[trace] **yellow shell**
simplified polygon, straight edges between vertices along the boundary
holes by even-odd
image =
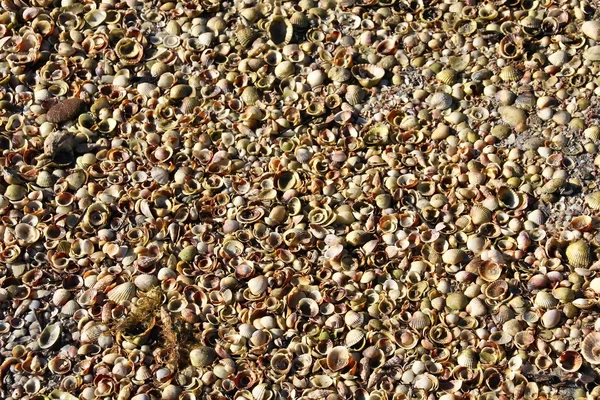
[[[548,309],[554,307],[558,304],[558,300],[550,293],[546,291],[542,291],[538,292],[534,300],[534,304],[539,307],[544,309]]]
[[[567,248],[565,253],[568,261],[573,267],[580,268],[585,268],[591,263],[592,259],[592,255],[588,244],[583,240],[578,240],[578,241],[571,243]]]
[[[499,75],[502,80],[506,82],[510,82],[517,81],[520,77],[520,73],[514,66],[510,65],[503,68],[502,69]]]
[[[133,299],[136,295],[137,290],[135,284],[131,282],[125,282],[115,287],[107,293],[107,297],[111,300],[118,304],[122,304]]]
[[[596,192],[594,192],[589,194],[585,196],[585,201],[590,208],[594,210],[600,210],[600,191]]]
[[[454,85],[457,81],[457,72],[454,70],[450,68],[443,70],[436,74],[436,78],[441,82],[445,84],[450,86]]]

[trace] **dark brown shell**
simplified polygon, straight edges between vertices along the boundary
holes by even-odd
[[[79,115],[83,107],[84,102],[80,99],[76,98],[71,98],[59,102],[48,110],[46,118],[48,122],[55,123],[59,123],[73,119]]]

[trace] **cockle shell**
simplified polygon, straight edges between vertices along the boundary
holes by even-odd
[[[118,304],[122,304],[131,300],[136,296],[137,289],[134,283],[130,282],[125,282],[115,287],[108,292],[107,297],[111,300]]]
[[[585,21],[581,26],[581,32],[590,38],[597,42],[600,42],[600,21],[594,20],[590,21]]]
[[[591,263],[592,259],[592,255],[588,243],[583,240],[579,240],[570,244],[567,248],[565,252],[568,261],[573,267],[580,268],[585,268]]]
[[[268,287],[268,280],[264,275],[260,275],[253,278],[248,281],[248,287],[253,295],[260,295],[264,293]]]
[[[597,365],[600,364],[600,332],[591,332],[584,338],[581,344],[581,353],[586,361],[593,365]]]
[[[215,350],[209,347],[205,346],[201,346],[192,350],[190,353],[190,361],[193,366],[198,367],[205,367],[213,363],[217,356]]]
[[[347,366],[350,361],[351,357],[350,353],[345,346],[337,346],[332,348],[329,352],[327,356],[327,366],[331,371],[336,372],[342,369]]]

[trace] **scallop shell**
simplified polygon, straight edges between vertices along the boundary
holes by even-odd
[[[247,48],[251,46],[254,41],[260,36],[255,30],[250,27],[246,27],[239,28],[236,32],[236,34],[238,41],[243,48]]]
[[[356,328],[351,330],[346,334],[345,342],[346,346],[351,347],[352,347],[361,342],[365,337],[365,332],[360,329]]]
[[[346,325],[350,328],[356,328],[361,327],[364,321],[364,314],[357,312],[353,310],[349,310],[344,316],[344,321]]]
[[[336,372],[342,369],[347,366],[350,361],[351,357],[350,353],[345,346],[336,346],[331,349],[327,355],[327,366],[331,371]]]
[[[107,297],[111,300],[118,304],[122,304],[131,300],[136,296],[137,289],[134,283],[130,282],[125,282],[115,287],[108,292]]]
[[[291,40],[293,36],[294,31],[292,23],[288,19],[281,16],[276,16],[272,18],[268,25],[268,34],[271,41],[277,46],[283,46],[288,44]]]
[[[592,260],[592,256],[591,251],[588,244],[583,240],[579,240],[570,244],[567,248],[565,252],[568,261],[573,267],[578,268],[583,268],[588,267]]]
[[[491,211],[487,208],[481,205],[474,205],[471,209],[470,213],[471,221],[476,225],[481,225],[488,222],[492,221],[492,215]]]
[[[451,107],[453,102],[453,98],[450,94],[443,92],[437,92],[433,94],[429,100],[431,107],[440,110],[445,110]]]

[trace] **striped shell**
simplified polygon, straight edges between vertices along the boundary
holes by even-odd
[[[445,84],[450,86],[454,85],[457,81],[457,73],[455,70],[448,68],[450,69],[445,69],[436,74],[436,78],[441,82]]]
[[[585,201],[586,203],[591,209],[596,210],[600,210],[600,191],[596,192],[594,192],[589,194],[585,196]]]
[[[558,304],[558,300],[550,293],[546,291],[541,291],[539,292],[538,292],[534,300],[534,304],[538,307],[542,308],[543,309],[549,309],[556,306]]]
[[[579,240],[570,244],[567,248],[565,253],[568,261],[573,267],[578,268],[584,268],[588,266],[592,261],[592,257],[590,249],[588,244],[583,240]]]
[[[519,80],[521,75],[519,71],[514,67],[514,66],[511,65],[504,67],[501,71],[499,75],[502,80],[506,82],[513,82]]]
[[[281,16],[277,16],[272,19],[268,25],[268,34],[270,39],[274,44],[278,46],[282,46],[286,45],[291,41],[293,34],[293,28],[292,24],[288,19]]]
[[[355,311],[351,310],[350,310],[345,314],[344,319],[344,321],[347,326],[351,328],[357,328],[361,326],[363,324],[364,320],[364,315]]]
[[[458,355],[457,360],[458,365],[468,368],[475,368],[477,365],[478,361],[478,357],[476,352],[472,349],[467,349],[463,351]]]
[[[350,330],[346,335],[345,342],[346,346],[351,347],[357,344],[363,340],[365,336],[365,332],[363,330],[355,328],[355,329]]]
[[[492,213],[489,209],[480,205],[476,205],[471,208],[470,215],[472,222],[476,225],[480,225],[491,221],[492,217]]]
[[[581,346],[581,351],[583,356],[585,360],[594,365],[600,364],[600,332],[592,332],[583,339]]]
[[[420,330],[423,329],[431,324],[431,322],[430,318],[426,314],[421,311],[418,311],[413,314],[409,323],[409,324],[412,328],[416,330]]]
[[[107,293],[107,297],[111,300],[118,304],[122,304],[129,301],[133,299],[136,295],[137,290],[135,284],[131,282],[125,282],[115,287]]]

